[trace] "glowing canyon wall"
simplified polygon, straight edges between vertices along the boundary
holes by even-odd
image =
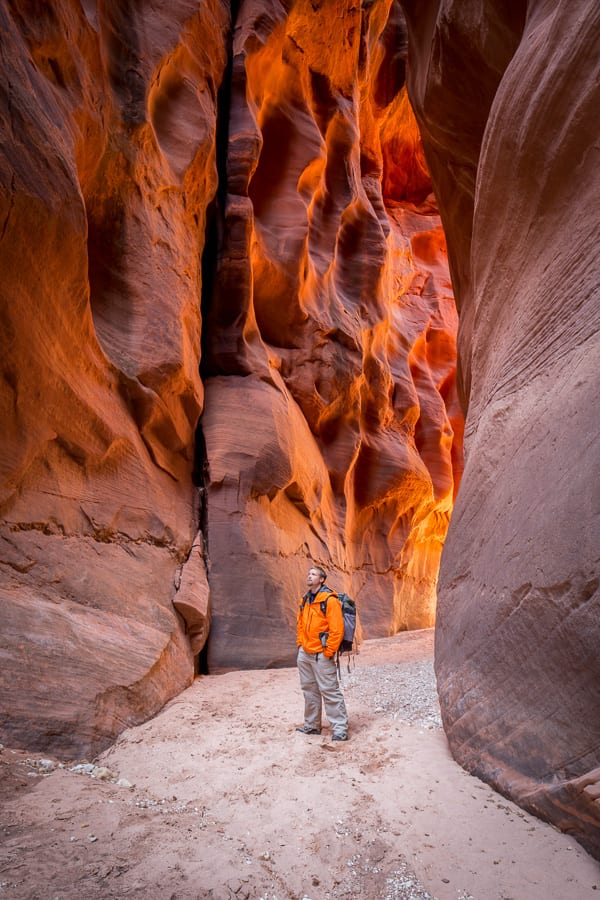
[[[404,90],[405,27],[398,7],[296,3],[291,7],[242,3],[233,35],[225,194],[219,197],[223,236],[204,324],[202,371],[207,401],[201,423],[207,450],[208,483],[206,516],[209,547],[212,624],[208,650],[209,671],[243,663],[280,665],[291,661],[295,608],[310,558],[321,561],[331,572],[330,583],[356,596],[365,635],[374,636],[434,624],[435,582],[461,457],[462,422],[455,385],[455,308],[449,280],[445,244],[415,124]],[[339,27],[330,29],[336,9]]]
[[[2,275],[0,505],[1,624],[0,721],[3,742],[67,754],[94,753],[128,725],[150,716],[194,677],[194,657],[203,650],[212,672],[229,667],[282,665],[294,662],[294,605],[311,558],[330,568],[334,585],[351,590],[360,603],[365,637],[433,624],[438,563],[461,464],[462,421],[455,385],[455,308],[448,274],[445,242],[405,87],[406,29],[398,4],[266,4],[261,0],[240,4],[233,23],[229,3],[182,1],[161,6],[117,2],[36,4],[0,1],[0,120],[0,256]]]
[[[600,514],[599,447],[600,189],[597,112],[600,102],[600,11],[596,3],[532,2],[517,4],[434,2],[405,1],[409,30],[409,91],[417,114],[447,236],[450,263],[460,313],[459,346],[462,393],[466,408],[464,473],[442,559],[436,632],[436,669],[444,724],[454,756],[467,768],[525,806],[572,833],[600,859],[600,595],[599,588]]]
[[[187,615],[191,636],[201,643],[206,626],[208,587],[198,534],[199,498],[192,484],[195,430],[204,397],[198,368],[201,325],[199,297],[206,208],[216,189],[216,89],[225,69],[229,15],[217,4],[180,3],[142,13],[135,4],[23,3],[1,3],[0,153],[2,310],[1,393],[1,615],[2,619],[1,724],[3,742],[74,754],[104,747],[122,728],[155,712],[193,678],[193,650],[173,603]]]
[[[448,263],[460,314],[458,380],[466,415],[466,467],[440,569],[436,665],[445,729],[457,760],[519,802],[571,831],[600,856],[600,708],[598,556],[598,190],[597,127],[600,13],[590,0],[503,3],[493,0],[378,0],[368,3],[250,0],[235,6],[215,0],[157,3],[0,0],[0,263],[1,267],[0,442],[0,729],[3,742],[67,754],[94,753],[128,725],[146,718],[191,681],[200,650],[211,670],[292,663],[294,606],[310,558],[330,567],[333,583],[357,596],[367,638],[433,623],[437,566],[461,469],[462,420],[455,383],[455,314]]]

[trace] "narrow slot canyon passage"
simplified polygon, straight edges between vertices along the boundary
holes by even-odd
[[[149,896],[155,898],[482,900],[586,900],[600,889],[600,611],[597,389],[600,183],[597,146],[599,10],[592,1],[464,4],[434,0],[243,2],[180,0],[175,5],[59,0],[33,7],[24,0],[0,0],[0,270],[0,898]],[[329,586],[357,600],[360,647],[352,669],[340,669],[351,739],[336,745],[328,721],[320,735],[299,734],[303,701],[296,668],[296,611],[310,566],[324,566]]]
[[[281,667],[294,661],[293,606],[311,560],[327,567],[333,587],[356,596],[364,638],[373,638],[434,625],[438,563],[462,466],[463,419],[456,386],[456,314],[443,231],[405,81],[406,29],[396,10],[386,21],[378,14],[343,13],[349,30],[361,21],[355,60],[324,55],[320,27],[328,10],[307,20],[299,8],[260,40],[261,11],[243,7],[235,23],[232,59],[220,95],[216,133],[227,134],[226,151],[218,161],[219,187],[204,252],[202,374],[205,404],[200,422],[206,453],[206,513],[211,625],[207,656],[210,673],[240,667]]]

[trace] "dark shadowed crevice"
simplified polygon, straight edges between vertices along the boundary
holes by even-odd
[[[213,373],[209,364],[210,329],[209,325],[213,294],[215,287],[218,254],[223,230],[222,221],[222,205],[218,195],[225,176],[221,153],[221,148],[216,153],[219,185],[217,195],[206,208],[206,224],[204,248],[202,256],[201,267],[202,272],[201,309],[202,326],[201,331],[201,347],[200,374],[203,381]]]
[[[222,80],[217,92],[216,111],[216,148],[217,188],[215,196],[206,209],[205,241],[201,264],[202,272],[201,312],[202,316],[200,373],[203,380],[217,373],[211,363],[211,323],[217,280],[218,261],[223,242],[224,228],[224,215],[227,193],[227,168],[233,68],[233,38],[239,7],[239,0],[231,0],[231,21],[229,34],[227,38],[227,61]]]
[[[208,531],[207,499],[209,474],[205,440],[202,426],[199,421],[196,429],[194,451],[194,466],[192,474],[192,481],[198,492],[198,527],[202,540],[202,554],[208,580],[208,564],[209,554]],[[207,647],[210,635],[194,661],[194,675],[208,675],[207,654]]]
[[[205,552],[208,553],[207,520],[207,503],[208,463],[206,451],[206,447],[202,425],[199,423],[196,430],[195,441],[195,456],[192,477],[193,484],[198,488],[199,499],[198,526],[203,535]]]
[[[208,658],[208,646],[210,638],[210,633],[207,639],[199,654],[196,656],[195,661],[194,672],[195,676],[209,675]]]
[[[205,237],[201,263],[202,284],[200,301],[202,326],[201,337],[200,375],[203,382],[215,372],[211,370],[210,357],[211,330],[210,323],[217,277],[218,260],[224,232],[224,213],[227,191],[227,149],[229,141],[229,126],[232,84],[233,37],[239,6],[239,0],[231,2],[231,23],[227,41],[227,63],[217,95],[216,146],[217,188],[215,196],[206,209]],[[193,482],[199,492],[198,527],[203,539],[203,553],[209,585],[209,564],[210,553],[208,537],[208,498],[209,468],[201,416],[196,429],[195,440]],[[208,650],[211,632],[195,661],[195,675],[209,675]]]

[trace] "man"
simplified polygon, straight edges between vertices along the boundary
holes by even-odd
[[[324,705],[327,718],[332,728],[332,741],[344,741],[348,740],[348,718],[344,700],[339,684],[334,656],[342,641],[344,632],[344,624],[341,606],[335,593],[325,586],[326,571],[318,566],[312,566],[307,577],[307,592],[300,601],[297,622],[298,666],[301,687],[304,695],[305,705],[304,726],[295,729],[305,734],[321,734],[322,705]]]

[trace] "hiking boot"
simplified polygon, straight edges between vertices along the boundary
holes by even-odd
[[[305,725],[297,728],[295,730],[304,734],[312,735],[317,734],[321,734],[321,728],[312,728]]]
[[[339,734],[333,734],[332,739],[334,741],[347,741],[348,737],[347,733],[341,733]]]

